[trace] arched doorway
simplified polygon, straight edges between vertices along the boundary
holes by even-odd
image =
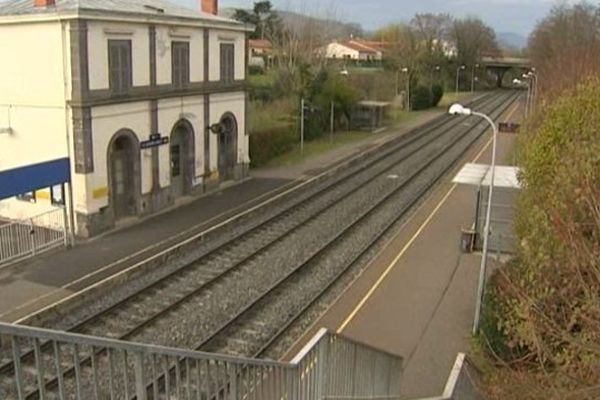
[[[109,186],[110,206],[116,220],[137,214],[137,206],[139,194],[139,172],[140,158],[139,141],[133,132],[126,130],[117,132],[109,144],[108,151],[108,170]]]
[[[219,153],[218,162],[219,173],[222,181],[234,179],[234,168],[237,162],[237,145],[238,127],[236,119],[234,115],[230,113],[227,113],[222,116],[220,123],[221,127],[221,132],[219,133],[218,146]]]
[[[171,192],[175,198],[190,193],[194,174],[194,162],[195,158],[194,145],[194,132],[190,123],[184,120],[176,124],[172,131],[170,141],[170,157],[171,179]]]

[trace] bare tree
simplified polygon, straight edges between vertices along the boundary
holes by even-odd
[[[280,32],[276,35],[269,37],[273,44],[275,55],[280,76],[280,84],[284,85],[284,90],[288,90],[301,95],[305,92],[313,74],[324,67],[326,62],[324,47],[338,35],[341,24],[337,21],[335,8],[331,5],[321,4],[320,8],[309,8],[304,1],[294,8],[288,7],[288,12],[282,13],[283,26]]]
[[[478,18],[472,17],[467,18],[454,21],[451,31],[451,36],[452,40],[456,46],[458,54],[457,63],[468,65],[473,65],[479,62],[484,55],[498,55],[500,52],[496,37],[494,30]]]
[[[594,6],[586,3],[582,3],[571,7],[564,5],[556,7],[551,11],[550,15],[539,23],[529,39],[529,50],[530,56],[540,76],[539,83],[541,91],[556,93],[573,86],[590,76],[600,75],[600,6]]]
[[[452,25],[452,17],[448,14],[419,13],[415,15],[411,21],[411,25],[414,30],[415,34],[420,46],[425,53],[431,56],[438,50],[442,50],[445,41],[449,36]]]

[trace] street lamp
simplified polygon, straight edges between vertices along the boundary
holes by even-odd
[[[528,89],[527,93],[526,104],[525,115],[528,116],[530,111],[529,109],[531,98],[532,83],[529,75],[528,74],[524,74],[522,75],[523,79],[527,82],[527,89]]]
[[[475,64],[472,69],[471,86],[471,90],[472,94],[474,92],[475,78],[475,69],[478,69],[480,65],[479,64]]]
[[[402,72],[407,74],[407,101],[406,103],[407,107],[407,111],[410,111],[410,79],[409,68],[407,67],[403,67],[401,70]]]
[[[528,74],[532,81],[531,102],[530,109],[532,112],[534,111],[537,98],[538,90],[538,77],[536,73],[535,72],[535,68],[532,68],[532,69]]]
[[[430,91],[432,91],[434,83],[434,74],[437,72],[441,72],[441,66],[437,65],[433,67],[430,78]]]
[[[498,129],[493,120],[485,114],[474,111],[459,104],[453,104],[449,109],[449,114],[454,115],[477,116],[483,118],[491,125],[493,132],[492,159],[491,160],[491,172],[485,223],[483,235],[484,235],[483,251],[479,274],[478,287],[475,314],[473,325],[473,334],[476,334],[479,327],[479,323],[482,305],[485,281],[486,273],[488,249],[490,232],[490,225],[492,206],[493,192],[495,173],[496,152]]]
[[[461,70],[465,70],[466,68],[466,66],[464,65],[462,65],[457,68],[456,79],[456,94],[458,94],[459,90],[459,74]]]
[[[331,141],[333,141],[333,137],[335,125],[335,96],[337,93],[337,85],[334,77],[334,90],[333,97],[331,102],[330,121],[330,137]],[[342,76],[347,77],[349,74],[348,70],[345,68],[340,71],[339,72],[340,76]]]

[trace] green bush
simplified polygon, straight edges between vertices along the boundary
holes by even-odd
[[[263,75],[265,72],[264,68],[260,66],[254,65],[252,65],[248,67],[248,71],[249,75]]]
[[[432,105],[432,98],[431,91],[426,86],[418,85],[411,93],[411,106],[412,110],[422,110],[430,108]]]
[[[249,91],[250,95],[250,101],[258,101],[264,103],[271,102],[275,100],[274,91],[272,87],[268,86],[252,86]]]
[[[432,95],[432,107],[437,107],[443,97],[444,93],[444,90],[442,86],[438,84],[434,84],[431,89]]]
[[[490,309],[492,319],[490,323],[504,339],[502,344],[492,341],[493,347],[516,370],[526,371],[537,383],[540,395],[534,398],[599,398],[595,396],[566,396],[573,393],[583,393],[600,385],[600,244],[600,117],[600,80],[593,80],[551,101],[542,103],[538,121],[531,121],[519,138],[520,179],[523,187],[519,198],[515,222],[519,243],[517,259],[500,270],[499,279],[495,280],[488,290],[494,301]],[[503,347],[511,349],[508,358]]]
[[[252,167],[262,166],[272,159],[292,149],[294,144],[298,142],[297,132],[293,124],[270,128],[266,130],[251,132],[249,141],[251,164]]]

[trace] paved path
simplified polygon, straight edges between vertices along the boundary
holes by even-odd
[[[368,268],[291,350],[288,354],[294,354],[318,328],[325,327],[344,334],[350,337],[404,357],[403,394],[406,398],[439,396],[443,391],[447,379],[458,352],[468,352],[476,296],[480,254],[462,254],[459,247],[461,228],[471,226],[474,217],[476,188],[466,186],[456,186],[450,180],[465,162],[489,163],[491,144],[487,134],[453,171],[372,262]],[[514,142],[514,135],[500,133],[498,155],[500,165],[505,161]],[[520,117],[516,107],[509,120],[514,120]]]
[[[184,238],[203,231],[264,200],[275,193],[357,155],[366,149],[378,146],[438,116],[443,111],[438,110],[425,113],[420,117],[384,133],[376,134],[371,138],[342,146],[327,153],[306,160],[294,166],[253,170],[251,174],[253,178],[199,199],[191,199],[185,204],[143,220],[136,224],[109,233],[66,250],[60,249],[14,265],[0,269],[0,321],[11,322],[120,271],[152,255],[173,245]]]

